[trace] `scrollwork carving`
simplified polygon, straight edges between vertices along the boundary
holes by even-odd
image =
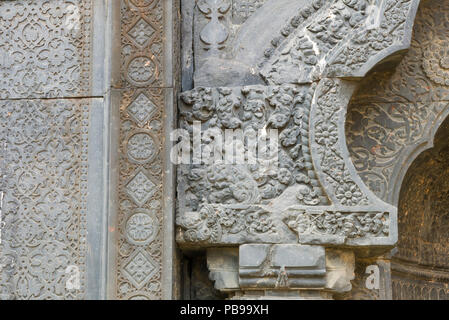
[[[446,1],[430,1],[420,7],[417,15],[411,47],[400,64],[394,71],[384,74],[376,73],[363,82],[348,108],[347,130],[348,147],[356,169],[368,187],[378,196],[388,202],[396,205],[398,201],[400,183],[410,162],[410,158],[418,148],[425,148],[426,143],[432,140],[435,130],[447,114],[447,86],[444,80],[446,71],[444,51],[441,46],[447,41],[447,28],[438,22],[447,18],[449,7]]]
[[[344,102],[340,100],[342,90],[338,81],[334,81],[330,79],[326,79],[321,82],[321,85],[316,94],[316,111],[314,114],[315,125],[314,136],[316,144],[316,151],[319,156],[319,164],[323,173],[327,184],[333,187],[334,198],[339,204],[347,206],[366,205],[369,203],[368,199],[361,189],[353,179],[345,161],[345,155],[342,150],[339,134],[341,127],[339,124],[341,115],[345,107]]]
[[[326,237],[331,237],[340,238],[341,244],[347,239],[378,237],[388,237],[389,233],[389,226],[390,222],[388,213],[380,212],[347,212],[300,210],[290,209],[290,214],[287,210],[284,221],[292,231],[294,231],[300,237],[311,235],[320,235]]]
[[[190,212],[178,215],[176,222],[179,227],[184,230],[182,234],[183,241],[194,243],[199,243],[203,242],[210,243],[220,243],[223,237],[235,235],[239,237],[257,238],[260,234],[268,234],[277,232],[269,213],[265,210],[259,207],[253,206],[245,206],[237,208],[218,206],[214,206],[206,204],[201,204],[198,212]]]
[[[5,196],[3,200],[2,216],[5,227],[2,231],[0,281],[1,299],[81,299],[85,297],[86,291],[85,275],[87,248],[86,230],[87,202],[87,173],[88,135],[90,103],[87,99],[74,101],[67,100],[27,100],[5,101],[1,103],[0,111],[0,145],[5,145],[5,160],[9,171]],[[80,273],[80,287],[72,290],[66,287],[67,276],[66,269],[70,266],[76,266]]]
[[[0,95],[1,99],[12,98],[44,97],[69,97],[89,95],[91,90],[91,65],[90,61],[91,17],[92,0],[60,1],[57,6],[50,1],[40,2],[28,0],[0,2],[0,34],[2,35],[0,43],[0,73],[2,77],[0,84]]]
[[[309,144],[308,124],[311,102],[315,86],[301,86],[288,85],[275,87],[249,86],[238,88],[198,88],[180,95],[185,105],[181,107],[180,127],[187,130],[191,135],[191,142],[193,142],[193,121],[203,121],[201,127],[205,130],[221,130],[223,139],[225,129],[251,129],[255,131],[263,129],[279,129],[280,150],[279,155],[279,171],[266,175],[261,170],[261,163],[237,165],[216,164],[212,165],[182,166],[179,172],[185,182],[183,188],[188,201],[187,206],[194,210],[203,199],[210,203],[234,204],[239,203],[257,203],[279,197],[289,186],[301,185],[298,195],[298,203],[316,205],[327,201],[321,189],[312,165]],[[249,145],[244,145],[245,152],[248,152]],[[210,142],[202,136],[206,145]]]

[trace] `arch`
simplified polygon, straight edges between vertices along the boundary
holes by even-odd
[[[449,113],[449,109],[446,102],[447,86],[438,79],[438,74],[445,74],[447,69],[439,61],[445,57],[439,56],[440,50],[434,45],[448,40],[444,29],[438,21],[447,18],[449,3],[445,1],[427,1],[422,4],[415,20],[414,32],[410,49],[394,72],[375,71],[364,79],[349,106],[346,128],[349,150],[357,171],[369,188],[379,197],[392,205],[397,206],[401,187],[405,174],[415,159],[423,152],[433,147],[433,140],[436,132]]]

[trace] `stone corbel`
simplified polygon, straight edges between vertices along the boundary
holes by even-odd
[[[351,250],[329,249],[319,246],[288,244],[248,244],[235,248],[212,248],[207,250],[207,259],[209,271],[209,278],[214,281],[214,285],[216,289],[240,298],[250,298],[256,295],[273,298],[306,299],[315,298],[328,298],[334,293],[345,293],[350,291],[352,287],[351,282],[354,278],[355,257]]]

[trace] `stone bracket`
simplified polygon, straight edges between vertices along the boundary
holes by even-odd
[[[325,248],[321,246],[290,244],[245,244],[237,248],[212,248],[207,250],[207,260],[210,273],[209,278],[215,282],[215,288],[223,292],[242,292],[253,291],[276,292],[280,293],[288,291],[326,291],[332,293],[341,293],[350,291],[352,287],[350,281],[354,279],[355,256],[353,252],[348,250]]]

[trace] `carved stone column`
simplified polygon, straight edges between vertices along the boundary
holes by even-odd
[[[233,19],[238,11],[227,9],[238,7],[241,1],[203,1],[193,8],[192,23],[200,34],[188,34],[193,38],[195,67],[193,78],[193,89],[182,93],[179,100],[180,157],[192,155],[189,163],[178,166],[178,183],[177,242],[183,248],[234,247],[233,255],[223,255],[230,267],[221,272],[215,267],[218,251],[208,252],[209,268],[219,290],[235,291],[239,298],[281,297],[300,298],[330,298],[333,293],[350,291],[355,265],[355,256],[374,257],[390,249],[397,242],[397,208],[381,200],[365,185],[352,164],[346,145],[345,126],[347,106],[360,78],[382,61],[397,61],[396,53],[409,48],[411,28],[419,1],[394,0],[360,1],[308,1],[268,0],[243,19]],[[276,157],[258,158],[252,163],[255,145],[250,142],[250,133],[278,142]],[[246,154],[238,164],[230,162],[229,136],[226,131],[244,135],[236,155]],[[219,29],[220,39],[207,37],[211,28]],[[209,16],[215,9],[222,18],[217,20]],[[203,149],[198,151],[194,145],[200,141]],[[184,71],[192,72],[184,60]],[[208,49],[215,40],[213,53]],[[261,24],[274,27],[261,29]],[[253,140],[259,149],[260,140]],[[236,279],[238,269],[238,292]]]

